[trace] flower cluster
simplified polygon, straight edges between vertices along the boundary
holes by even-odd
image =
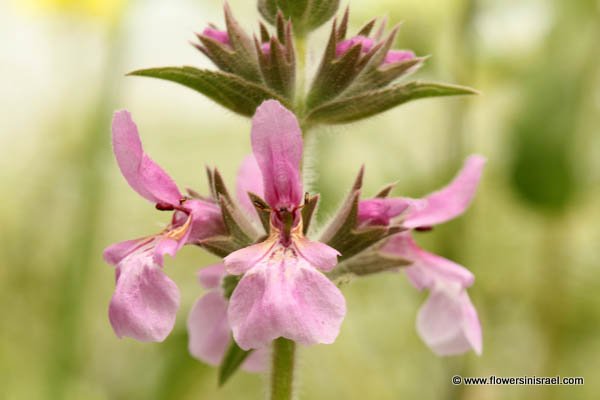
[[[259,11],[277,30],[273,36],[264,24],[260,24],[260,38],[247,35],[225,5],[226,31],[211,25],[197,35],[200,43],[196,45],[221,71],[198,70],[191,67],[144,70],[133,73],[171,80],[195,89],[234,111],[252,117],[251,137],[252,151],[241,163],[236,188],[236,196],[232,196],[217,169],[208,168],[209,188],[207,195],[188,189],[184,195],[167,173],[145,153],[135,124],[127,110],[115,113],[112,129],[113,149],[120,169],[128,184],[158,210],[172,212],[171,222],[158,234],[110,245],[103,254],[106,261],[115,267],[116,287],[109,306],[109,319],[117,336],[156,342],[164,340],[173,329],[180,301],[178,287],[163,272],[165,254],[173,257],[185,245],[196,245],[222,258],[220,263],[200,269],[198,279],[207,292],[193,306],[188,317],[189,353],[210,364],[255,371],[264,370],[270,344],[281,337],[305,345],[334,343],[346,314],[346,302],[337,284],[350,278],[388,271],[404,270],[411,283],[419,290],[427,289],[431,293],[417,316],[417,330],[424,341],[437,355],[456,355],[471,350],[482,352],[481,326],[466,289],[472,285],[475,277],[463,267],[420,248],[412,236],[415,231],[426,231],[465,212],[475,194],[485,161],[480,155],[469,156],[459,174],[448,186],[421,199],[391,196],[392,184],[370,199],[362,196],[364,168],[360,170],[348,196],[319,234],[309,230],[320,196],[305,189],[301,178],[304,161],[303,135],[316,124],[348,122],[365,118],[412,99],[437,95],[465,94],[471,90],[448,85],[424,83],[395,84],[396,79],[416,70],[425,61],[409,50],[392,50],[397,28],[384,38],[384,23],[373,36],[374,20],[347,39],[348,9],[339,23],[335,19],[320,66],[306,94],[297,76],[299,38],[327,21],[337,11],[338,1],[306,2],[279,0],[259,2]]]
[[[373,35],[376,20],[370,21],[353,36],[347,38],[349,15],[348,8],[339,21],[334,18],[328,41],[323,51],[319,67],[306,93],[303,88],[305,55],[294,43],[304,43],[306,34],[329,19],[337,11],[338,1],[311,2],[293,0],[259,1],[259,8],[266,21],[274,25],[274,33],[265,24],[259,23],[259,36],[248,34],[237,21],[228,5],[224,6],[225,24],[224,30],[211,24],[196,35],[199,42],[193,45],[213,62],[219,71],[200,69],[191,66],[154,68],[134,71],[130,75],[145,76],[172,81],[197,91],[232,111],[248,117],[253,116],[257,107],[265,100],[274,99],[295,113],[305,128],[321,125],[347,123],[370,117],[407,102],[423,98],[475,94],[475,90],[465,87],[433,82],[414,81],[406,83],[398,82],[419,69],[425,60],[409,50],[397,50],[392,48],[399,30],[396,26],[384,37],[385,20]]]
[[[454,354],[473,348],[479,352],[481,348],[481,336],[476,314],[465,290],[473,281],[473,276],[462,267],[419,248],[411,236],[411,230],[422,230],[460,215],[466,208],[475,192],[484,161],[479,155],[470,157],[458,177],[447,187],[421,200],[383,197],[359,200],[356,207],[343,207],[319,240],[311,240],[304,235],[312,215],[304,211],[314,208],[314,196],[304,194],[300,174],[303,147],[301,130],[294,114],[272,99],[260,106],[252,122],[252,142],[254,154],[245,159],[239,173],[237,205],[229,199],[225,204],[222,196],[195,198],[182,195],[170,177],[144,153],[136,127],[127,111],[116,112],[113,124],[113,145],[119,167],[130,186],[159,209],[173,212],[172,222],[159,234],[112,245],[104,253],[105,260],[116,267],[116,287],[109,309],[110,320],[117,335],[131,337],[143,341],[163,341],[173,327],[179,303],[178,287],[162,272],[164,254],[174,255],[185,244],[199,245],[219,254],[224,254],[212,246],[215,241],[226,239],[231,232],[226,219],[237,218],[236,229],[255,230],[247,235],[257,242],[228,253],[222,263],[199,272],[201,284],[212,290],[194,306],[189,318],[190,348],[193,354],[211,363],[218,363],[226,350],[231,330],[235,342],[244,350],[266,348],[273,339],[284,337],[303,344],[332,343],[337,336],[346,311],[344,298],[338,288],[323,272],[332,272],[338,263],[338,256],[344,256],[337,272],[361,275],[411,264],[405,270],[412,283],[419,289],[429,288],[432,295],[419,314],[418,329],[424,340],[439,354]],[[225,275],[242,276],[228,298],[221,286]],[[378,263],[375,254],[393,261],[391,265]],[[261,224],[260,213],[267,214]],[[367,254],[371,262],[363,260]]]

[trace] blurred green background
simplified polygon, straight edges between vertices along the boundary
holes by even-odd
[[[477,151],[490,159],[476,201],[464,217],[416,237],[423,246],[467,266],[478,278],[470,291],[484,328],[484,354],[439,359],[420,341],[414,329],[416,312],[427,294],[415,291],[401,274],[383,274],[356,281],[345,288],[349,311],[336,344],[301,349],[299,393],[303,399],[589,399],[600,392],[600,220],[600,46],[600,1],[591,0],[351,0],[353,29],[372,17],[386,14],[391,22],[405,21],[396,46],[434,55],[416,77],[469,85],[483,91],[479,97],[417,101],[360,124],[321,129],[315,148],[318,172],[313,185],[322,195],[320,221],[333,212],[362,162],[367,165],[366,194],[372,194],[387,182],[398,181],[397,193],[417,197],[447,183],[467,154]],[[209,66],[208,62],[186,42],[209,21],[222,24],[221,1],[179,0],[6,0],[0,4],[0,189],[3,193],[0,211],[0,399],[203,399],[262,398],[264,377],[240,372],[224,389],[216,389],[216,371],[188,356],[185,322],[190,305],[202,292],[195,279],[196,269],[216,259],[197,248],[185,248],[176,260],[167,260],[166,271],[182,289],[182,304],[174,333],[161,345],[116,339],[107,320],[107,307],[114,285],[113,269],[101,260],[102,249],[110,243],[155,232],[169,220],[127,187],[110,153],[110,121],[113,109],[128,108],[138,123],[147,151],[182,185],[206,192],[204,165],[217,165],[232,184],[240,160],[249,150],[249,123],[187,89],[159,81],[123,76],[128,71],[143,67],[186,64]],[[453,386],[449,378],[456,374],[467,376],[584,376],[586,385],[577,387]],[[258,15],[253,1],[228,1],[245,27],[255,29]],[[328,29],[320,29],[311,42],[310,66],[316,66]]]

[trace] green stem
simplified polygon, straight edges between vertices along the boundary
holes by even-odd
[[[293,392],[293,382],[295,362],[295,342],[284,338],[280,338],[273,341],[272,364],[271,375],[270,400],[291,400]]]

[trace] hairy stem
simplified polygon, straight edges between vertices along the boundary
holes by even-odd
[[[291,400],[293,392],[293,384],[295,361],[295,342],[284,338],[278,338],[273,343],[272,360],[271,371],[270,400]]]

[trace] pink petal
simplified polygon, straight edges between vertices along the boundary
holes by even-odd
[[[113,140],[113,148],[118,164],[123,175],[129,184],[138,194],[152,202],[173,205],[178,205],[182,196],[173,181],[166,172],[144,153],[136,125],[131,118],[129,112],[123,110],[115,113],[112,126]]]
[[[262,174],[255,158],[252,154],[245,157],[238,172],[237,181],[237,196],[241,205],[250,215],[255,216],[256,214],[256,210],[248,195],[248,191],[262,197],[264,196],[264,187]]]
[[[346,311],[345,300],[338,288],[321,273],[315,269],[304,259],[291,254],[291,250],[280,246],[253,268],[245,274],[232,295],[228,314],[234,337],[241,348],[245,349],[266,347],[275,338],[284,337],[302,344],[333,343],[337,336]]]
[[[444,188],[427,196],[425,199],[428,202],[424,208],[413,212],[408,215],[403,225],[409,228],[413,228],[425,226],[431,226],[448,221],[462,214],[469,205],[474,196],[479,183],[483,167],[486,161],[484,157],[475,155],[467,158],[462,169],[452,182]]]
[[[353,47],[357,45],[361,45],[361,52],[366,53],[370,51],[373,47],[375,43],[373,39],[363,36],[356,36],[349,39],[344,40],[338,43],[336,47],[336,57],[340,57],[348,51]]]
[[[221,210],[216,204],[206,201],[195,199],[185,200],[184,207],[190,210],[191,214],[191,225],[189,235],[186,242],[194,244],[207,238],[225,234],[226,230],[223,220]]]
[[[219,287],[221,281],[225,275],[225,268],[223,263],[217,263],[203,268],[198,271],[197,276],[200,283],[203,287],[207,289],[211,289]]]
[[[139,247],[143,246],[145,241],[153,240],[150,238],[140,238],[116,243],[109,246],[104,250],[103,254],[103,258],[107,263],[112,265],[116,265],[124,258],[130,254]]]
[[[160,267],[153,262],[151,254],[142,253],[132,255],[122,260],[116,271],[116,288],[111,300],[109,308],[109,318],[116,335],[120,338],[124,336],[131,337],[137,340],[159,342],[164,340],[173,328],[180,298],[177,286],[162,272]]]
[[[189,215],[183,224],[176,226],[171,226],[169,229],[159,236],[157,236],[157,242],[154,248],[154,262],[161,266],[163,265],[164,255],[168,254],[172,257],[175,257],[176,253],[188,242],[191,231],[192,215]]]
[[[227,31],[223,31],[209,27],[208,27],[203,30],[202,35],[212,39],[223,44],[229,45],[230,43],[229,36]]]
[[[384,60],[384,64],[390,64],[404,62],[415,58],[415,53],[411,51],[405,50],[389,50]]]
[[[281,105],[277,100],[267,100],[258,107],[252,121],[252,130],[251,135],[253,151],[263,176],[265,199],[273,209],[292,209],[301,203],[303,196],[300,168],[302,157],[302,134],[297,120],[294,114]]]
[[[223,259],[227,273],[234,275],[239,275],[244,273],[255,266],[260,260],[267,256],[272,247],[274,246],[275,242],[274,240],[267,240],[238,250],[230,254]]]
[[[458,286],[448,287],[443,286],[434,288],[426,302],[421,308],[417,317],[417,331],[426,344],[437,354],[443,356],[461,354],[472,349],[478,354],[482,352],[482,339],[481,328],[477,313],[466,291]]]
[[[294,243],[300,254],[304,258],[314,267],[322,271],[327,272],[333,269],[337,263],[337,257],[341,254],[333,248],[323,243],[315,241],[312,241],[304,237],[294,239]]]
[[[419,247],[409,233],[403,233],[392,236],[382,248],[382,252],[387,252],[406,259],[412,261],[412,264],[404,269],[410,281],[417,289],[432,288],[439,282],[450,283],[456,283],[463,287],[468,287],[472,285],[474,281],[474,277],[472,273],[465,268],[447,259],[425,251]]]
[[[269,348],[261,348],[253,351],[244,362],[242,365],[242,369],[249,372],[262,372],[266,370],[269,364],[270,360],[270,353]]]
[[[227,301],[219,291],[211,291],[196,301],[190,312],[187,323],[189,338],[189,351],[195,358],[215,366],[220,364],[231,342],[231,331],[227,319]],[[268,363],[268,349],[260,349],[252,352],[242,365],[242,369],[252,372],[264,371]]]
[[[205,362],[211,365],[219,365],[229,345],[231,336],[227,318],[227,301],[219,291],[213,291],[208,293],[196,301],[191,310],[188,319],[187,324],[189,336],[189,350],[192,356]]]
[[[358,211],[358,218],[359,224],[370,225],[381,225],[386,226],[390,224],[391,219],[399,216],[408,209],[412,202],[408,199],[400,198],[374,198],[360,201]]]
[[[176,240],[168,238],[163,238],[158,240],[154,248],[154,262],[161,266],[165,265],[164,264],[164,255],[168,255],[174,258],[176,254],[184,244],[184,242],[180,242]]]

